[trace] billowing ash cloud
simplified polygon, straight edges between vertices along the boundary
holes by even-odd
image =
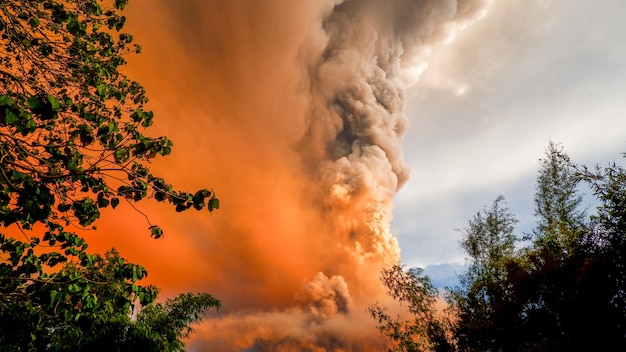
[[[391,219],[392,197],[407,179],[409,172],[403,161],[401,143],[408,126],[404,111],[404,88],[414,83],[427,64],[429,54],[434,45],[449,43],[456,33],[484,15],[489,1],[483,0],[458,1],[454,0],[397,0],[393,1],[367,0],[342,1],[331,7],[323,17],[319,29],[303,47],[299,56],[305,65],[306,79],[305,90],[309,97],[308,129],[299,146],[316,185],[316,197],[329,221],[335,223],[333,230],[349,234],[355,245],[365,255],[381,255],[386,264],[397,261],[399,255],[396,241],[387,230]]]
[[[302,291],[299,295],[298,300],[302,301],[314,318],[324,319],[339,314],[344,314],[348,312],[351,301],[347,285],[341,276],[334,276],[329,278],[320,272],[312,280],[307,283]]]
[[[191,350],[282,351],[377,351],[382,349],[373,320],[367,316],[366,306],[377,301],[389,301],[378,278],[382,268],[399,260],[400,248],[390,229],[394,196],[410,175],[403,159],[401,141],[409,125],[404,114],[404,89],[417,82],[435,47],[449,42],[456,33],[484,15],[489,0],[326,0],[292,1],[154,0],[130,14],[128,22],[141,21],[136,30],[147,35],[158,31],[160,37],[141,41],[148,56],[152,47],[154,64],[144,60],[134,72],[155,72],[135,79],[145,83],[155,102],[157,116],[171,116],[166,133],[176,142],[173,157],[190,156],[189,167],[181,164],[160,169],[178,185],[213,186],[224,206],[208,219],[198,214],[181,224],[161,210],[154,220],[164,226],[169,247],[129,245],[131,238],[120,239],[130,248],[142,248],[128,257],[146,266],[158,285],[170,292],[196,290],[209,291],[222,300],[224,309],[208,318],[198,329],[190,345]],[[159,281],[159,272],[171,274]],[[111,229],[112,236],[126,231]]]
[[[291,351],[295,352],[306,351],[316,352],[329,351],[378,351],[384,348],[383,343],[375,337],[375,331],[365,310],[352,311],[353,305],[347,285],[343,278],[339,276],[326,277],[323,273],[318,273],[313,279],[306,283],[298,293],[294,305],[288,309],[263,311],[242,311],[212,318],[201,326],[190,346],[191,350],[203,350],[208,346],[216,350],[261,351],[271,352],[276,351]]]

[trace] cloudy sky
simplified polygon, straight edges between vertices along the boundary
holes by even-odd
[[[180,189],[212,188],[221,200],[221,209],[213,213],[177,213],[158,204],[144,203],[138,208],[166,231],[164,240],[152,241],[142,234],[148,226],[143,214],[123,205],[108,217],[125,221],[104,221],[91,243],[99,250],[115,245],[125,257],[148,268],[150,281],[162,288],[164,297],[187,291],[208,291],[221,299],[224,308],[199,328],[191,347],[254,351],[285,349],[380,350],[380,342],[365,307],[377,301],[393,306],[379,280],[380,269],[400,260],[406,265],[440,269],[442,277],[464,262],[455,228],[462,228],[473,214],[503,193],[524,230],[532,226],[532,198],[537,162],[549,140],[562,144],[574,161],[591,164],[618,160],[624,148],[626,49],[619,19],[626,6],[617,0],[493,0],[285,1],[133,0],[127,10],[127,28],[143,46],[143,54],[129,59],[128,74],[146,86],[156,121],[151,133],[164,133],[176,143],[171,157],[154,161],[153,169]]]
[[[626,10],[626,4],[616,0],[588,1],[533,0],[529,1],[493,1],[485,17],[462,33],[450,44],[436,49],[420,82],[407,92],[407,114],[411,123],[404,144],[404,153],[411,170],[411,178],[395,199],[393,228],[399,239],[404,262],[412,267],[449,263],[463,264],[463,254],[458,245],[460,234],[455,229],[463,228],[472,215],[493,201],[498,194],[504,194],[511,210],[520,220],[519,231],[529,231],[533,224],[532,196],[539,158],[550,140],[562,144],[574,161],[590,165],[606,165],[610,161],[621,162],[621,153],[626,151],[626,100],[626,39],[620,14]]]

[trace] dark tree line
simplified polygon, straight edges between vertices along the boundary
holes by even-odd
[[[550,143],[540,164],[534,198],[536,225],[531,233],[518,236],[515,232],[516,219],[506,206],[505,197],[499,196],[492,205],[477,213],[462,231],[461,245],[469,259],[467,270],[459,276],[459,285],[449,289],[445,296],[449,309],[446,318],[431,313],[428,318],[416,316],[403,323],[421,328],[403,329],[410,336],[386,335],[391,343],[390,351],[613,351],[626,349],[626,170],[616,164],[592,169],[572,163],[561,146]],[[581,184],[589,186],[600,205],[590,216],[582,206],[582,197],[578,189]],[[408,339],[429,341],[419,347],[406,348],[397,342]],[[378,319],[382,332],[402,320]],[[414,284],[429,288],[428,277],[413,276]],[[436,335],[428,331],[427,327],[434,324],[448,330]],[[421,298],[420,305],[428,306],[428,300]]]

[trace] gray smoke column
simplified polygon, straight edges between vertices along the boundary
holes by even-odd
[[[396,239],[389,232],[392,209],[392,198],[408,178],[409,171],[404,162],[401,143],[408,126],[404,111],[404,90],[417,82],[422,71],[427,68],[430,53],[435,46],[449,43],[456,33],[483,16],[490,1],[482,0],[459,1],[455,0],[351,0],[330,4],[317,30],[302,48],[300,55],[306,74],[306,82],[303,88],[308,95],[310,104],[306,133],[298,146],[312,177],[314,193],[311,198],[320,204],[327,220],[332,223],[331,232],[352,254],[383,265],[395,263],[399,258],[399,250]]]
[[[393,44],[393,29],[386,24],[391,3],[367,1],[348,1],[333,6],[323,20],[318,32],[303,49],[300,56],[305,64],[308,79],[306,86],[310,101],[307,131],[299,146],[316,188],[311,198],[318,203],[330,225],[330,241],[335,241],[347,251],[344,255],[352,255],[368,261],[375,260],[379,266],[399,260],[398,243],[389,231],[392,206],[391,199],[399,187],[407,180],[409,172],[402,159],[401,140],[407,128],[407,122],[403,112],[403,90],[394,78],[400,49]]]

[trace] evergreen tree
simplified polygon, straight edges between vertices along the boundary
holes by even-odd
[[[498,196],[490,208],[485,209],[474,216],[470,221],[468,227],[463,230],[463,238],[461,246],[469,256],[469,264],[467,272],[460,276],[460,286],[452,289],[446,298],[454,309],[457,320],[454,330],[460,351],[497,351],[505,339],[504,335],[509,325],[513,323],[500,307],[504,306],[510,298],[508,285],[506,281],[508,264],[514,258],[516,238],[513,232],[517,221],[505,205],[505,200],[503,196]]]
[[[562,146],[550,142],[545,153],[545,157],[539,160],[541,165],[537,179],[534,201],[535,207],[535,215],[537,219],[537,228],[533,231],[534,237],[533,243],[535,247],[546,248],[558,256],[567,255],[579,242],[579,236],[584,227],[585,211],[580,209],[582,198],[577,188],[579,179],[576,175],[576,170],[568,155],[564,152]]]
[[[589,184],[600,203],[596,214],[591,217],[592,227],[583,238],[581,245],[587,254],[587,258],[581,266],[580,282],[585,284],[586,290],[580,290],[588,304],[585,317],[586,325],[601,338],[605,346],[617,346],[610,348],[626,349],[626,169],[614,163],[604,168],[596,167],[594,172],[585,167],[579,168],[581,179]]]
[[[583,167],[576,167],[560,147],[550,143],[540,167],[537,183],[535,199],[537,226],[530,237],[533,241],[530,246],[520,251],[514,251],[511,242],[514,236],[504,229],[512,229],[512,216],[498,209],[497,200],[491,210],[475,216],[464,233],[463,247],[471,259],[467,273],[461,275],[461,287],[452,290],[448,299],[458,318],[454,330],[460,351],[560,351],[621,350],[626,348],[626,309],[624,289],[626,281],[625,255],[626,171],[615,165],[593,172]],[[597,214],[588,218],[580,209],[581,199],[576,187],[581,180],[590,184],[600,203]],[[507,214],[499,217],[492,214]]]

